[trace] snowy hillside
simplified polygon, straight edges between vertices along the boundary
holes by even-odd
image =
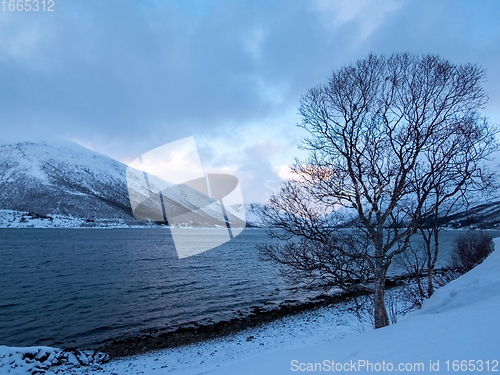
[[[500,372],[500,322],[497,315],[500,310],[500,251],[494,251],[482,264],[463,276],[438,290],[430,299],[425,302],[423,308],[410,314],[402,319],[397,324],[378,330],[372,330],[359,334],[350,334],[341,339],[333,339],[328,343],[306,347],[297,342],[295,349],[273,350],[229,361],[218,368],[211,368],[210,374],[285,374],[305,371],[316,366],[316,371],[332,371],[332,365],[337,372],[378,373],[393,373],[399,371],[428,373],[469,372]],[[188,371],[178,373],[201,373],[210,369],[200,366],[198,372]],[[500,248],[500,239],[495,239],[495,248]]]
[[[41,217],[49,215],[93,220],[112,219],[134,221],[128,200],[125,179],[125,165],[105,156],[101,155],[72,142],[67,142],[56,145],[27,142],[0,146],[0,208],[18,211],[31,212]]]
[[[143,226],[147,223],[135,219],[130,205],[126,180],[126,165],[72,142],[62,142],[55,144],[23,142],[15,144],[0,145],[0,227],[33,227],[37,228],[56,227],[87,227],[97,226],[114,227]],[[452,215],[441,222],[446,226],[461,227],[470,225],[495,229],[500,223],[500,201],[488,202],[483,201],[468,210]],[[259,214],[265,206],[257,203],[228,205],[226,209],[230,222],[247,222],[249,226],[263,227]],[[193,216],[192,223],[172,223],[178,225],[198,226],[210,224],[225,225],[219,208],[206,206]],[[186,192],[181,189],[168,189],[169,193],[164,192],[168,210],[183,212],[191,211],[192,205],[183,198]],[[351,217],[352,213],[348,210],[344,210],[347,217]]]
[[[497,197],[495,201],[481,203],[468,209],[449,216],[442,220],[442,224],[450,227],[457,228],[471,226],[483,228],[498,228],[500,225],[500,202]]]
[[[264,204],[254,203],[249,204],[245,204],[243,205],[239,204],[235,204],[228,207],[227,210],[237,217],[243,217],[246,221],[249,226],[254,227],[263,227],[263,224],[259,214],[264,208]]]

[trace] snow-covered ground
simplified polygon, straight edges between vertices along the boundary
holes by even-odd
[[[266,326],[252,329],[220,340],[111,361],[107,364],[76,368],[67,366],[50,367],[47,374],[182,374],[284,374],[311,371],[324,371],[373,373],[416,372],[428,374],[434,372],[483,372],[494,373],[499,371],[500,349],[500,252],[496,251],[480,265],[465,275],[436,291],[432,298],[425,302],[423,308],[400,319],[398,323],[379,330],[372,330],[369,322],[360,322],[353,313],[335,308],[325,308],[282,319]],[[0,349],[0,374],[22,374],[27,372],[23,367],[12,368]],[[12,353],[15,348],[6,348],[3,353]],[[500,247],[500,239],[494,239],[496,248]]]
[[[0,228],[86,228],[132,228],[159,227],[150,223],[137,221],[135,224],[126,221],[122,219],[118,218],[88,220],[85,218],[65,216],[56,214],[48,215],[43,217],[29,212],[6,209],[0,209]],[[234,205],[226,207],[229,212],[245,221],[246,215],[246,222],[253,226],[258,227],[262,227],[262,222],[258,216],[257,212],[262,209],[263,205],[259,204],[247,204],[243,205]],[[210,208],[207,208],[207,213],[210,214]]]
[[[109,361],[109,356],[101,352],[89,350],[84,351],[76,350],[64,350],[56,348],[42,346],[34,347],[12,347],[0,346],[0,374],[43,374],[46,370],[52,366],[58,366],[58,372],[64,372],[71,371],[71,369],[82,364],[96,368],[102,363]]]
[[[135,228],[156,227],[155,225],[148,223],[133,225],[128,224],[122,219],[99,219],[90,221],[90,220],[59,215],[53,215],[42,217],[29,212],[10,210],[0,209],[0,228]]]

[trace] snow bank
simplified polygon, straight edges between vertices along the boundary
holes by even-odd
[[[109,359],[109,355],[95,351],[65,350],[45,346],[31,347],[12,347],[0,346],[0,374],[44,374],[48,368],[56,366],[59,370],[68,371],[73,368],[77,368],[81,366],[90,366],[91,369],[98,369],[100,364],[107,362]]]
[[[500,251],[495,251],[480,265],[461,277],[438,290],[424,305],[422,309],[408,315],[395,325],[357,335],[350,335],[342,339],[307,348],[273,351],[235,361],[210,373],[215,374],[284,374],[301,372],[301,369],[313,368],[327,370],[329,366],[341,364],[344,372],[357,370],[358,373],[392,373],[410,369],[414,372],[430,373],[436,371],[439,363],[439,372],[456,372],[457,364],[460,372],[466,369],[500,371],[500,324],[499,320],[500,302]],[[500,239],[495,239],[495,248],[500,247]],[[374,368],[358,365],[372,363]]]

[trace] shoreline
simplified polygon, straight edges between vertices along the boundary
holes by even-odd
[[[346,292],[330,296],[322,294],[306,302],[295,304],[284,302],[277,307],[269,310],[264,310],[259,307],[253,308],[250,314],[242,317],[224,320],[208,324],[199,324],[193,321],[179,326],[173,330],[166,328],[151,329],[137,336],[109,340],[110,342],[100,346],[96,346],[96,350],[108,354],[110,359],[127,357],[166,349],[175,348],[222,338],[245,331],[250,328],[254,328],[288,316],[295,315],[300,313],[347,302],[357,297],[370,294],[363,291]]]
[[[284,301],[276,307],[269,309],[254,307],[248,315],[207,324],[200,324],[194,321],[180,325],[175,328],[164,328],[150,329],[139,335],[124,338],[110,339],[95,345],[94,349],[109,355],[110,359],[127,357],[166,349],[175,348],[222,338],[284,318],[301,313],[348,302],[358,297],[367,296],[372,293],[362,290],[356,290],[332,295],[320,294],[305,302],[293,303],[298,301]],[[386,290],[393,290],[402,285],[404,281],[416,279],[407,275],[389,277],[386,281]],[[446,268],[441,268],[434,271],[436,275],[453,274],[457,270]],[[445,285],[452,281],[452,277]],[[422,274],[421,279],[427,276]]]

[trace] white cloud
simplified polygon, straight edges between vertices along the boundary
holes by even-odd
[[[282,180],[290,180],[297,179],[297,175],[293,173],[288,165],[283,165],[275,168],[274,169],[278,175]]]
[[[14,18],[8,13],[2,12],[4,13],[0,19],[0,59],[13,59],[19,62],[25,61],[30,59],[35,55],[39,45],[43,42],[40,30],[40,23],[36,21],[29,23],[24,23],[20,28],[19,26]]]
[[[245,50],[251,58],[253,62],[258,63],[262,62],[262,48],[269,31],[265,27],[259,25],[252,28],[249,32],[245,34],[243,41],[243,45]]]
[[[360,39],[364,39],[377,29],[381,25],[388,14],[398,10],[404,5],[405,1],[389,0],[374,1],[370,0],[360,0],[356,1],[346,0],[338,0],[334,1],[328,0],[314,0],[313,4],[313,9],[321,13],[321,19],[325,27],[332,29],[336,29],[350,22],[355,22],[359,30]]]

